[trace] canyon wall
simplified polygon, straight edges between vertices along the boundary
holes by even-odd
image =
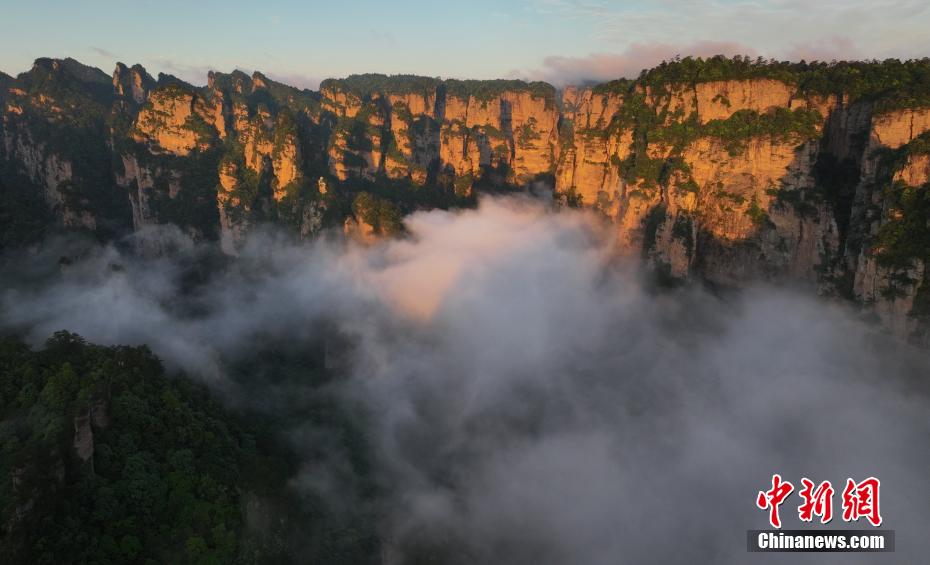
[[[654,86],[633,81],[581,89],[568,87],[563,93],[563,146],[556,176],[556,191],[566,200],[597,209],[617,224],[620,248],[651,263],[662,280],[674,282],[693,278],[731,287],[757,279],[806,284],[824,294],[852,297],[896,333],[925,342],[929,284],[924,265],[930,252],[930,187],[927,183],[930,163],[930,108],[901,106],[865,96],[855,99],[841,91],[830,94],[805,89],[803,85],[769,79],[749,78]]]
[[[111,77],[70,59],[42,59],[16,78],[0,75],[2,185],[20,200],[40,202],[54,219],[51,229],[80,229],[107,239],[160,224],[174,224],[196,239],[217,241],[230,254],[253,227],[272,221],[305,238],[333,225],[365,240],[402,231],[401,215],[420,208],[473,206],[478,193],[529,189],[551,191],[563,205],[590,207],[615,225],[619,252],[646,260],[662,281],[672,284],[691,279],[732,287],[759,278],[808,285],[822,293],[854,299],[896,333],[923,341],[930,304],[926,263],[929,254],[930,98],[927,62],[809,65],[716,59],[667,63],[636,78],[558,92],[550,85],[512,80],[470,81],[411,76],[359,75],[323,81],[318,92],[290,87],[258,74],[209,72],[205,87],[196,87],[169,75],[150,76],[143,67],[118,64]],[[850,83],[847,65],[866,79]],[[891,71],[905,77],[888,90]]]
[[[558,158],[558,132],[559,116],[555,89],[550,85],[517,81],[465,81],[406,76],[357,75],[346,79],[324,81],[321,86],[322,108],[337,117],[328,151],[331,174],[341,181],[354,177],[373,179],[380,175],[393,179],[408,180],[417,185],[432,184],[452,186],[459,195],[470,196],[474,184],[483,176],[490,183],[526,184],[554,172]]]

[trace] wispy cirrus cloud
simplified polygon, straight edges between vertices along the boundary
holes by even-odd
[[[145,63],[151,63],[152,68],[148,69],[151,72],[157,73],[161,72],[173,75],[183,80],[195,85],[204,85],[207,81],[207,76],[210,71],[216,69],[215,65],[192,63],[186,63],[167,57],[154,57],[143,63],[144,66],[149,67],[150,65]]]
[[[824,61],[865,58],[870,56],[861,52],[856,44],[850,38],[839,36],[828,37],[811,43],[801,44],[795,44],[785,51],[785,58],[793,61],[804,60],[811,61],[815,60]]]
[[[106,49],[94,46],[90,46],[89,49],[96,54],[100,56],[115,60],[119,58],[116,54]]]
[[[287,72],[263,71],[265,75],[273,80],[284,84],[302,89],[308,89],[315,90],[319,88],[319,84],[324,79],[300,73]]]
[[[224,72],[231,72],[231,70],[208,64],[198,64],[190,65],[178,62],[172,59],[162,58],[152,59],[155,72],[166,72],[193,84],[200,85],[206,84],[207,76],[210,71]],[[249,74],[256,70],[275,81],[302,89],[317,89],[322,78],[294,72],[263,69],[253,69],[236,67],[236,69]]]
[[[605,2],[585,0],[530,0],[525,7],[529,12],[552,16],[587,27],[591,38],[604,44],[669,43],[692,43],[710,37],[716,41],[749,44],[759,53],[776,58],[837,59],[897,57],[901,58],[925,56],[930,52],[930,38],[925,31],[930,23],[930,4],[924,0],[826,0],[814,3],[801,0],[711,0],[704,2],[685,0],[654,0],[650,2]]]
[[[656,42],[631,44],[625,51],[618,53],[593,53],[586,56],[549,56],[544,58],[541,68],[525,71],[513,71],[511,75],[537,80],[543,80],[559,86],[589,82],[602,82],[619,78],[632,78],[638,76],[642,69],[653,67],[664,60],[687,55],[707,57],[720,54],[728,56],[739,55],[756,56],[756,51],[748,46],[734,42],[708,41],[699,41],[693,43],[678,45]]]

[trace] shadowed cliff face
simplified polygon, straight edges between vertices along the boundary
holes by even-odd
[[[219,240],[225,252],[235,254],[251,230],[270,222],[309,238],[327,226],[345,226],[345,232],[367,239],[398,232],[400,216],[420,209],[474,206],[477,193],[529,187],[551,190],[559,202],[594,209],[613,222],[620,252],[645,259],[667,283],[698,279],[733,287],[759,278],[805,284],[821,293],[850,297],[869,307],[894,333],[924,341],[928,303],[927,156],[930,152],[930,91],[926,61],[808,65],[714,58],[666,63],[634,81],[617,81],[588,88],[567,87],[559,96],[550,84],[515,81],[461,81],[412,76],[361,75],[323,81],[319,92],[296,89],[256,74],[210,72],[207,87],[197,88],[165,74],[152,79],[141,66],[118,65],[111,80],[73,60],[39,60],[30,72],[3,81],[3,159],[6,181],[22,194],[10,209],[34,210],[23,199],[43,200],[60,227],[84,229],[105,237],[171,223],[198,240]]]
[[[203,248],[176,231],[160,237],[178,253],[144,260],[109,247],[86,250],[63,272],[47,278],[37,273],[55,267],[61,248],[37,253],[3,277],[34,275],[33,281],[4,284],[3,321],[38,340],[65,326],[101,343],[148,343],[170,366],[207,379],[242,405],[278,408],[308,394],[303,375],[271,379],[275,385],[238,399],[225,371],[263,340],[277,344],[327,341],[327,367],[340,377],[324,392],[356,417],[370,451],[369,479],[379,484],[373,505],[385,563],[748,563],[744,530],[766,526],[768,514],[755,508],[755,497],[777,471],[797,485],[801,477],[837,482],[874,475],[882,480],[882,515],[897,532],[897,559],[910,563],[926,553],[927,450],[927,356],[880,335],[844,306],[765,285],[722,298],[694,287],[656,294],[641,282],[635,265],[616,260],[615,226],[590,211],[551,211],[544,203],[487,198],[475,210],[419,212],[406,219],[409,236],[365,246],[322,239],[305,243],[253,233],[226,269],[213,269],[194,290],[185,286],[184,270],[202,262]],[[308,411],[290,434],[306,460],[294,487],[348,512],[360,503],[345,455],[316,434]],[[819,555],[764,556],[759,563],[847,563],[859,560]],[[797,526],[794,497],[781,510],[787,528]]]

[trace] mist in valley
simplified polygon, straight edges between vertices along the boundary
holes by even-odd
[[[418,212],[406,218],[407,236],[366,246],[329,236],[301,244],[271,231],[254,234],[234,259],[225,259],[172,228],[141,234],[172,251],[149,257],[128,252],[134,242],[105,246],[63,239],[4,262],[0,311],[4,330],[20,332],[37,345],[62,328],[101,344],[147,344],[170,369],[204,381],[232,406],[269,413],[291,406],[281,432],[306,457],[291,487],[326,501],[337,514],[363,510],[375,522],[386,563],[747,563],[746,529],[767,528],[767,514],[754,506],[776,472],[799,487],[802,476],[840,486],[848,478],[880,477],[884,526],[897,532],[895,561],[916,561],[930,549],[924,530],[930,495],[930,421],[927,392],[930,358],[861,320],[852,307],[802,291],[759,284],[724,294],[710,293],[696,284],[674,289],[656,289],[635,264],[616,255],[611,230],[594,213],[548,207],[528,198],[485,198],[476,210]],[[369,465],[363,478],[342,446],[328,438],[301,399],[320,394],[338,404],[362,433]],[[313,352],[333,378],[318,387],[300,374],[253,381],[241,369],[258,351]],[[883,554],[764,555],[766,563],[884,563]],[[781,507],[786,529],[797,526],[797,492]],[[375,494],[361,492],[366,482],[376,485]]]

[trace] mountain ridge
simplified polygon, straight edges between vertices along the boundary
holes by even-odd
[[[155,224],[175,224],[195,239],[215,240],[231,255],[255,225],[269,221],[306,238],[331,225],[363,240],[402,232],[401,215],[419,209],[473,206],[479,193],[507,192],[538,183],[549,188],[563,205],[593,208],[615,224],[621,251],[641,258],[668,282],[698,279],[729,286],[760,278],[801,282],[822,293],[852,298],[900,335],[924,341],[930,312],[930,287],[925,266],[930,256],[928,180],[930,160],[930,59],[819,63],[792,63],[742,57],[681,58],[644,70],[638,78],[559,90],[547,83],[500,79],[483,81],[372,73],[322,81],[319,91],[290,87],[259,72],[209,72],[206,86],[195,86],[163,73],[154,78],[141,66],[118,63],[111,78],[71,59],[38,59],[31,70],[9,79],[1,77],[3,214],[31,227],[3,234],[4,246],[20,245],[42,229],[80,229],[107,240]],[[42,204],[54,221],[23,218]]]

